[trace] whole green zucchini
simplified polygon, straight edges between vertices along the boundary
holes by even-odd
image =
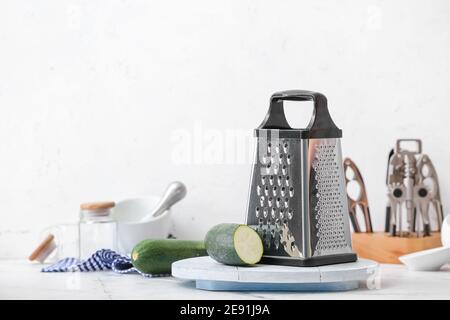
[[[137,244],[133,249],[131,256],[132,263],[135,268],[144,273],[153,274],[169,274],[171,271],[171,266],[173,262],[184,259],[194,257],[203,256],[207,255],[203,241],[195,241],[172,239],[147,239],[149,240],[144,240]]]

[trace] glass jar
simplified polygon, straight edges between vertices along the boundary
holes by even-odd
[[[112,215],[112,210],[115,206],[115,202],[95,202],[81,204],[80,209],[79,234],[79,247],[80,259],[86,259],[88,258],[99,249],[106,249],[117,250],[117,224]]]
[[[53,251],[47,251],[48,255],[43,256],[46,262],[51,263],[58,261],[61,259],[70,257],[75,258],[79,258],[79,224],[75,222],[76,223],[69,223],[53,225],[48,227],[41,231],[39,238],[42,240],[47,239],[51,236],[53,237],[52,241],[48,243],[50,246],[46,248]]]

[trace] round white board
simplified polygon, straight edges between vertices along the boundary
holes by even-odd
[[[196,281],[196,287],[200,289],[215,290],[279,290],[302,291],[328,291],[356,289],[361,281],[366,281],[377,274],[378,263],[370,260],[360,259],[356,262],[315,267],[296,267],[272,265],[259,265],[243,267],[231,266],[221,264],[208,257],[198,257],[178,261],[172,264],[172,275],[177,278]]]

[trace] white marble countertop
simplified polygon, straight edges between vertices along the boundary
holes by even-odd
[[[194,288],[194,282],[182,281],[171,277],[163,278],[145,278],[139,275],[122,275],[111,272],[73,273],[40,273],[41,265],[32,263],[26,261],[0,260],[0,299],[166,299],[309,299],[450,299],[450,266],[445,267],[441,272],[415,272],[409,271],[402,265],[381,265],[380,270],[381,280],[379,289],[372,289],[362,288],[355,290],[343,292],[323,293],[269,292],[217,292],[198,290]]]

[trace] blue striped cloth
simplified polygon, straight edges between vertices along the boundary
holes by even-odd
[[[168,276],[171,274],[149,274],[143,273],[134,268],[129,257],[123,256],[112,250],[106,249],[102,249],[97,251],[89,258],[83,261],[72,257],[65,258],[49,266],[42,268],[40,272],[74,272],[78,271],[83,272],[101,271],[106,270],[112,270],[117,273],[125,274],[132,273],[137,273],[147,277],[155,277]]]

